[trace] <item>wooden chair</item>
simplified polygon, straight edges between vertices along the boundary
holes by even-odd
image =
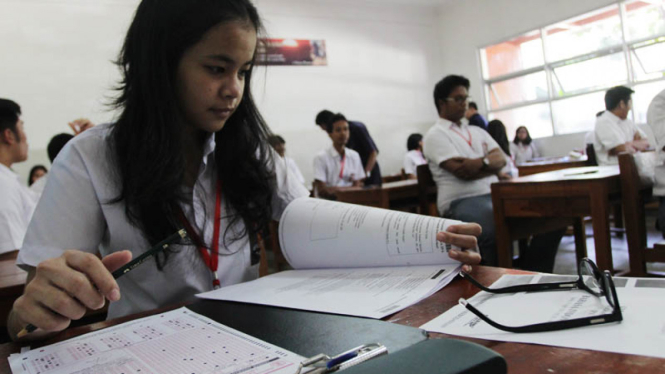
[[[418,190],[419,200],[419,214],[439,217],[436,204],[437,188],[428,165],[429,164],[424,164],[417,167]]]
[[[647,241],[645,215],[645,203],[648,202],[652,195],[652,188],[643,184],[640,179],[637,167],[632,154],[622,153],[619,158],[622,201],[625,217],[626,234],[628,243],[629,261],[630,269],[629,276],[639,276],[656,275],[647,273],[646,264],[649,262],[665,262],[665,244],[655,244],[654,248],[649,248]]]
[[[609,229],[614,233],[618,236],[616,237],[622,238],[625,232],[624,224],[623,220],[624,216],[621,204],[617,204],[612,207],[612,216],[614,223],[614,227]],[[588,143],[586,146],[587,162],[587,166],[598,166],[597,158],[594,145],[593,143]]]
[[[382,177],[382,183],[388,183],[393,182],[400,181],[405,179],[401,173],[399,174],[397,174],[385,176]]]

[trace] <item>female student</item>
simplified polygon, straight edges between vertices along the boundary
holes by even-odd
[[[66,328],[72,320],[82,318],[87,308],[99,309],[110,299],[109,318],[193,300],[196,293],[257,278],[257,270],[252,259],[251,244],[270,219],[278,219],[289,201],[308,194],[266,143],[269,132],[252,99],[250,81],[261,22],[254,6],[247,0],[143,0],[127,33],[119,61],[123,76],[117,105],[121,112],[115,124],[94,127],[69,142],[52,167],[49,180],[26,235],[17,263],[29,272],[24,294],[16,300],[7,325],[12,338],[28,323],[39,328],[26,337],[38,338]],[[190,245],[176,245],[152,262],[140,266],[116,281],[110,273],[184,226],[192,237],[200,237]],[[467,224],[438,235],[438,239],[468,248],[475,247],[475,236],[480,232],[479,225]],[[477,253],[453,252],[451,256],[467,263],[478,263],[480,259]]]
[[[502,180],[506,180],[518,176],[518,170],[511,155],[511,151],[504,124],[499,120],[495,119],[488,123],[487,131],[497,143],[503,152],[506,160],[506,165],[497,176]]]
[[[41,165],[36,165],[31,168],[31,169],[29,173],[28,184],[28,186],[32,186],[35,182],[45,175],[48,171],[45,166]]]
[[[408,151],[405,156],[403,164],[405,173],[409,179],[417,179],[417,166],[428,163],[423,154],[423,141],[422,143],[423,135],[416,133],[409,135],[407,142],[407,147]]]
[[[511,153],[515,158],[515,163],[518,165],[522,164],[534,158],[540,157],[538,150],[533,143],[527,128],[525,126],[521,126],[516,130],[516,134],[512,144],[510,144],[510,149]]]

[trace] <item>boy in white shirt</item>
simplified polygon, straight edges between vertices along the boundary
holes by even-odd
[[[330,121],[327,125],[327,131],[333,143],[331,147],[317,154],[314,160],[314,188],[318,196],[330,198],[334,198],[336,192],[345,187],[355,187],[363,185],[362,180],[366,178],[365,172],[359,154],[355,151],[345,147],[349,139],[349,127],[348,122],[344,116],[338,113],[332,117]]]
[[[298,181],[299,182],[304,185],[305,183],[305,179],[296,163],[292,158],[285,156],[285,140],[281,136],[277,135],[273,135],[268,138],[268,141],[273,148],[286,163],[287,168],[291,171]]]
[[[606,112],[597,117],[596,121],[594,134],[595,134],[594,146],[597,159],[599,165],[618,165],[618,160],[617,155],[622,152],[629,152],[633,153],[646,150],[649,146],[646,134],[639,129],[631,120],[627,118],[629,113],[632,108],[632,101],[631,96],[634,91],[629,88],[622,86],[617,86],[607,91],[605,97]]]

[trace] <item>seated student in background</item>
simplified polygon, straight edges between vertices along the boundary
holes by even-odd
[[[47,168],[43,165],[39,164],[34,166],[30,169],[28,180],[28,187],[32,187],[34,183],[41,179],[43,177],[45,177],[48,172]]]
[[[437,204],[440,214],[445,217],[467,222],[478,222],[483,229],[478,241],[484,265],[496,265],[497,261],[493,211],[490,185],[499,181],[497,176],[506,164],[506,160],[498,144],[487,132],[475,126],[470,126],[463,121],[468,96],[469,80],[461,76],[450,75],[438,82],[434,90],[434,101],[440,117],[424,136],[424,150],[433,178],[437,185]],[[553,271],[554,260],[564,229],[551,233],[535,236],[530,244],[521,255],[520,266],[524,269],[547,272]]]
[[[487,131],[488,124],[485,118],[478,112],[478,108],[476,102],[469,102],[467,112],[466,110],[465,116],[468,121],[469,125],[476,126],[481,128]]]
[[[622,86],[617,86],[606,91],[605,98],[606,111],[596,118],[594,133],[595,135],[594,146],[597,160],[599,165],[614,165],[618,164],[618,160],[617,155],[622,152],[629,152],[633,153],[646,150],[649,146],[646,134],[639,129],[627,116],[632,108],[632,100],[631,96],[634,91],[629,88]]]
[[[496,175],[502,180],[507,180],[518,176],[518,170],[511,156],[510,147],[504,124],[499,120],[493,120],[488,123],[487,131],[497,143],[503,152],[506,162],[506,166]]]
[[[363,167],[367,176],[363,181],[364,185],[381,185],[382,181],[381,173],[377,158],[379,150],[373,140],[364,124],[358,121],[348,121],[349,127],[349,140],[346,147],[355,150],[360,156]],[[315,122],[322,130],[327,131],[328,125],[334,114],[328,110],[323,110],[316,115]]]
[[[281,136],[277,135],[273,135],[268,138],[268,141],[275,151],[285,160],[287,168],[289,169],[300,183],[304,185],[305,183],[305,179],[297,165],[295,161],[289,157],[285,156],[285,140]]]
[[[513,155],[516,165],[521,165],[532,159],[540,157],[539,151],[533,142],[528,130],[524,125],[517,128],[515,137],[513,141],[510,145],[510,154]]]
[[[273,219],[279,219],[289,201],[310,194],[290,173],[267,142],[269,131],[253,101],[250,89],[258,33],[262,28],[257,9],[247,0],[143,0],[138,6],[119,57],[123,78],[116,104],[120,112],[115,124],[97,126],[72,140],[53,163],[47,185],[29,227],[16,263],[29,272],[23,295],[16,300],[8,319],[8,332],[12,338],[29,323],[39,328],[23,339],[41,339],[65,328],[89,309],[100,309],[109,299],[108,319],[196,300],[194,294],[258,278],[258,258],[253,250],[257,234]],[[111,272],[185,226],[190,240],[171,247],[116,281]],[[469,223],[437,235],[438,239],[470,249],[480,228]],[[479,254],[453,251],[451,256],[466,263],[479,263]],[[206,261],[213,256],[220,261]]]
[[[659,197],[659,202],[658,225],[665,239],[665,89],[654,97],[648,108],[647,115],[647,122],[653,132],[656,143],[656,149],[658,157],[658,161],[655,170],[655,182],[653,188],[653,195]]]
[[[330,120],[328,127],[328,133],[332,141],[332,146],[316,155],[314,162],[314,185],[315,195],[326,198],[334,198],[337,191],[341,188],[362,186],[365,175],[361,160],[359,154],[355,151],[345,146],[349,139],[349,127],[348,122],[342,114],[335,114]]]
[[[11,168],[14,163],[26,161],[28,154],[28,144],[21,115],[21,110],[18,104],[10,100],[0,98],[0,227],[0,253],[10,252],[21,248],[26,230],[39,196],[31,191],[19,181],[19,177]]]
[[[405,174],[406,174],[408,179],[417,179],[417,166],[428,163],[423,154],[423,141],[422,143],[423,135],[415,133],[409,136],[407,140],[407,147],[408,151],[405,156],[403,164]]]

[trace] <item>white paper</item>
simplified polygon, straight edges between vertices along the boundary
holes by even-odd
[[[293,373],[304,358],[225,326],[184,308],[129,322],[34,350],[24,354],[13,354],[8,358],[13,373],[48,374],[60,374],[79,373],[83,374],[112,373],[139,374],[222,373],[264,374],[271,373]]]
[[[445,313],[420,327],[428,331],[482,339],[529,343],[665,358],[665,279],[633,278],[614,278],[617,293],[624,320],[619,323],[611,323],[559,331],[539,333],[510,333],[493,328],[460,305],[454,307]],[[575,290],[495,295],[482,291],[467,301],[489,317],[502,325],[517,326],[611,313],[612,309],[604,298],[598,298],[584,291]],[[573,280],[578,277],[538,274],[534,275],[504,275],[492,287],[503,287],[516,284],[557,282]]]
[[[311,198],[301,198],[290,203],[281,217],[279,229],[279,237],[283,254],[291,266],[295,269],[400,266],[443,264],[460,264],[455,260],[450,259],[447,253],[453,246],[436,241],[436,232],[447,230],[448,226],[462,222],[402,212]]]
[[[403,309],[429,296],[449,283],[458,272],[459,265],[433,265],[429,266],[305,270],[285,271],[249,282],[227,287],[197,295],[202,298],[261,304],[322,312],[374,318],[379,319]]]

